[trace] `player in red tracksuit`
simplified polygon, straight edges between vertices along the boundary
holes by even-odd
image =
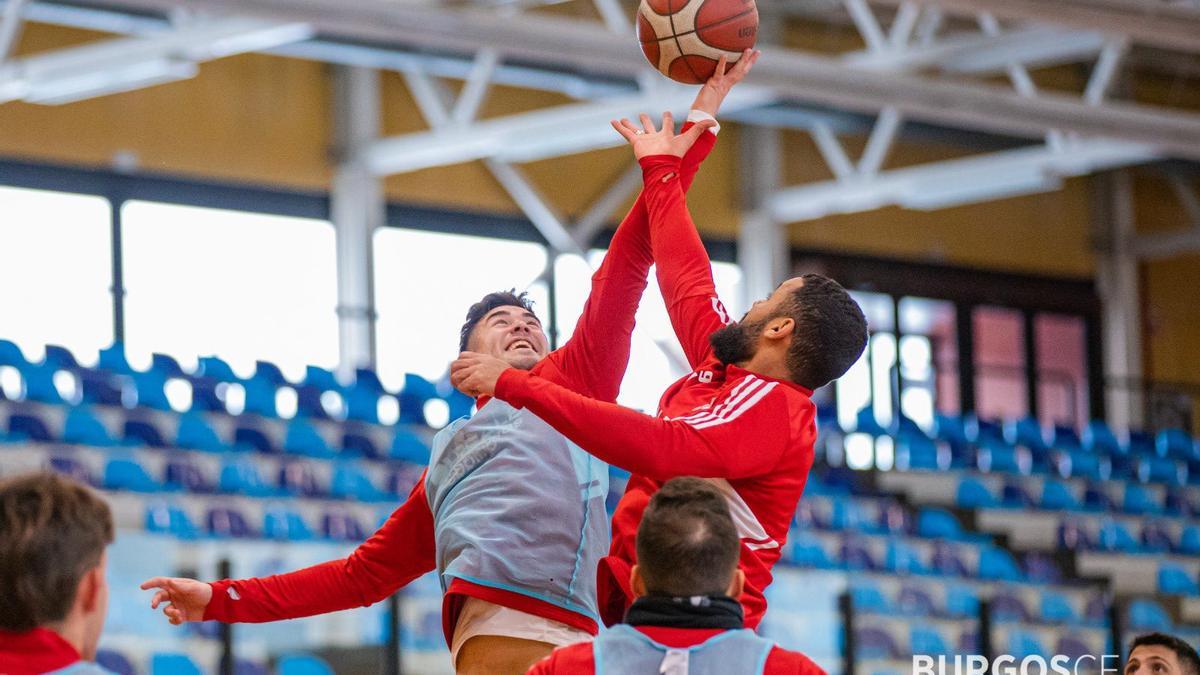
[[[768,298],[756,302],[740,321],[732,321],[717,297],[708,258],[686,206],[679,178],[687,139],[674,133],[669,114],[660,132],[646,115],[641,130],[628,123],[613,124],[630,141],[643,168],[644,194],[651,224],[651,242],[659,283],[674,328],[693,371],[666,389],[656,417],[583,396],[531,373],[512,369],[484,355],[465,353],[452,365],[452,379],[463,391],[493,394],[519,408],[527,408],[592,454],[633,474],[613,518],[613,543],[598,572],[600,615],[608,626],[620,621],[631,600],[630,567],[636,562],[635,533],[648,499],[669,478],[684,475],[706,477],[725,493],[742,541],[740,566],[746,577],[743,601],[747,627],[756,628],[766,609],[765,593],[813,460],[816,431],[812,390],[840,377],[861,355],[868,335],[862,310],[838,283],[816,274],[785,280]]]
[[[152,601],[154,608],[166,602],[163,611],[174,624],[186,621],[264,622],[300,617],[371,605],[439,565],[440,549],[446,545],[441,527],[462,514],[462,509],[431,510],[426,478],[443,469],[436,458],[407,499],[372,537],[347,557],[278,576],[206,583],[188,579],[158,577],[147,581],[142,587],[159,589]],[[475,328],[477,346],[498,341],[501,356],[517,345],[530,360],[525,366],[546,381],[605,400],[614,400],[625,368],[636,305],[643,292],[652,258],[648,216],[641,196],[614,236],[610,252],[593,278],[592,292],[573,337],[563,348],[547,355],[541,326],[527,308],[504,305],[490,309]],[[448,580],[442,618],[448,644],[455,648],[455,630],[485,638],[516,638],[526,643],[558,645],[597,633],[594,591],[548,603],[538,591],[500,578],[479,579],[482,583],[443,573]],[[530,501],[550,503],[562,495],[536,495],[539,485],[526,475],[506,489],[513,475],[490,469],[496,463],[481,466],[472,476],[516,498],[530,497],[503,514],[509,521],[529,512]],[[713,80],[698,94],[693,116],[704,128],[733,84],[749,69],[753,57],[741,67]],[[588,580],[607,543],[597,537],[577,541],[548,537],[563,555],[587,561]],[[681,170],[687,183],[715,142],[715,127],[712,134],[698,129],[690,137],[699,138]],[[480,605],[487,604],[488,631],[497,631],[496,608],[504,623],[499,634],[465,629],[459,619],[478,615],[463,608]],[[508,648],[493,641],[473,652],[492,659],[481,667],[487,672],[504,671],[497,651]],[[458,528],[458,541],[478,539],[478,548],[522,545]],[[528,436],[514,436],[501,424],[486,429],[496,443],[523,443]],[[521,523],[520,537],[546,537],[551,527],[532,519]],[[547,453],[566,441],[548,426],[544,445],[531,451]],[[480,396],[478,419],[498,408]],[[472,435],[468,429],[459,434],[458,422],[442,432],[453,438]],[[572,471],[568,500],[579,500],[575,475]],[[479,330],[498,336],[493,342],[479,340]],[[469,643],[457,666],[471,671],[465,664]],[[516,448],[509,455],[530,451],[530,447]],[[536,622],[539,637],[529,637]],[[508,552],[487,551],[501,558]],[[514,610],[525,619],[503,610]]]

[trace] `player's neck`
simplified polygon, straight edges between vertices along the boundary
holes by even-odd
[[[62,621],[43,625],[42,628],[50,631],[56,634],[75,649],[81,656],[83,652],[85,627],[84,622],[75,618],[69,617]]]
[[[734,365],[753,373],[781,380],[790,380],[791,374],[784,362],[761,349],[750,359]]]

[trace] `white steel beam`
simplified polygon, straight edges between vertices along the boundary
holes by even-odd
[[[1108,421],[1117,431],[1144,428],[1144,402],[1140,388],[1143,371],[1142,356],[1142,302],[1140,296],[1139,267],[1137,257],[1127,244],[1136,231],[1136,219],[1133,194],[1132,179],[1127,171],[1115,171],[1099,177],[1100,193],[1106,201],[1101,211],[1099,239],[1105,243],[1097,254],[1096,285],[1102,304],[1103,322],[1104,375],[1106,383]]]
[[[641,188],[643,181],[643,174],[639,164],[635,161],[600,195],[576,221],[571,230],[572,237],[581,248],[587,248],[600,230],[609,220],[615,211],[637,190]]]
[[[220,19],[193,24],[186,27],[143,37],[114,39],[25,57],[0,66],[0,102],[17,99],[44,104],[63,103],[190,77],[195,74],[197,63],[241,53],[258,51],[305,39],[313,34],[311,27],[303,23],[276,23],[253,19]]]
[[[928,79],[906,74],[872,72],[848,66],[835,57],[779,48],[764,57],[748,80],[786,99],[873,114],[891,104],[907,119],[1040,139],[1051,129],[1157,145],[1173,156],[1200,159],[1200,116],[1142,105],[1113,103],[1093,107],[1073,96],[1043,94],[1035,99],[1024,99],[999,86]],[[647,70],[642,55],[628,44],[615,40],[605,26],[557,16],[526,14],[518,21],[497,21],[493,12],[408,6],[385,0],[359,0],[352,5],[336,0],[191,0],[195,9],[234,11],[245,14],[311,22],[323,35],[390,44],[408,50],[419,48],[473,54],[482,48],[493,47],[503,58],[612,77],[631,78]],[[121,0],[128,7],[161,10],[172,5],[173,0]]]
[[[0,63],[3,63],[14,50],[19,36],[23,18],[22,14],[27,3],[26,0],[9,0],[5,5],[3,11],[0,15]]]
[[[1062,152],[1039,146],[886,171],[868,180],[832,181],[787,188],[776,193],[769,202],[771,214],[781,222],[809,220],[833,214],[864,211],[892,205],[921,209],[933,209],[1055,189],[1062,178],[1086,174],[1094,171],[1142,163],[1156,159],[1153,148],[1114,141],[1081,141]]]
[[[841,57],[847,65],[876,71],[893,72],[934,69],[944,72],[978,75],[988,75],[1003,72],[1010,63],[1022,63],[1032,67],[1043,67],[1083,61],[1096,55],[1105,46],[1106,38],[1102,33],[1087,31],[1075,31],[1046,26],[1032,26],[990,35],[973,33],[951,36],[926,44],[911,45],[904,49],[885,52],[859,51]]]
[[[1107,33],[1116,36],[1127,36],[1133,41],[1166,48],[1200,53],[1200,11],[1196,7],[1144,0],[912,0],[926,6],[939,7],[945,11],[965,15],[974,16],[981,12],[990,12],[1002,19],[1033,21]],[[898,6],[910,0],[870,0],[879,5]]]

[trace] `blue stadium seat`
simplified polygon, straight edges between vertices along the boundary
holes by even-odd
[[[87,407],[77,407],[70,410],[66,416],[63,429],[62,440],[67,443],[100,447],[111,447],[117,444],[101,421]]]
[[[866,532],[878,529],[877,525],[871,522],[865,506],[861,501],[851,497],[832,497],[832,510],[831,525],[833,529]]]
[[[163,411],[171,411],[172,407],[166,394],[166,384],[168,376],[162,372],[152,368],[151,370],[143,373],[133,373],[132,379],[137,398],[138,406]]]
[[[1166,429],[1159,432],[1156,436],[1156,449],[1160,456],[1183,461],[1189,461],[1197,459],[1193,442],[1189,434],[1180,429]]]
[[[1059,458],[1058,467],[1059,474],[1065,477],[1081,478],[1093,480],[1100,480],[1103,475],[1103,462],[1100,456],[1090,451],[1081,449],[1066,450]]]
[[[1200,595],[1200,587],[1185,568],[1176,564],[1164,562],[1160,564],[1158,572],[1158,590],[1163,593],[1175,595],[1182,595],[1193,596]]]
[[[392,469],[388,476],[385,489],[393,494],[400,495],[408,495],[422,478],[425,467],[407,462],[392,463]],[[629,475],[621,476],[615,473],[614,467],[610,467],[610,493],[615,492],[618,499],[622,496],[625,483]]]
[[[355,372],[355,379],[354,386],[360,388],[364,388],[375,393],[377,396],[386,393],[385,389],[377,374],[373,370],[365,368],[358,368]]]
[[[152,353],[151,358],[151,370],[159,373],[168,378],[175,377],[183,377],[185,374],[182,368],[176,359],[171,356],[158,353]]]
[[[1024,461],[1021,453],[1015,448],[1002,439],[989,436],[980,438],[978,453],[978,466],[981,471],[993,473],[1028,474],[1030,469],[1028,462]]]
[[[1150,521],[1143,524],[1140,539],[1140,549],[1146,552],[1167,553],[1177,548],[1170,530],[1166,524],[1158,521]]]
[[[888,431],[877,421],[874,410],[872,406],[868,406],[859,410],[856,415],[856,433],[864,433],[876,437],[888,435]]]
[[[1014,594],[1001,590],[990,599],[990,611],[993,619],[997,622],[1028,622],[1030,617],[1023,601]]]
[[[1041,591],[1040,614],[1041,620],[1048,623],[1069,624],[1076,624],[1079,620],[1078,615],[1067,596],[1054,590],[1046,589]]]
[[[202,675],[201,670],[191,658],[183,654],[173,653],[156,653],[151,658],[150,675]]]
[[[392,459],[398,459],[417,464],[425,465],[429,463],[431,450],[426,442],[414,432],[401,426],[397,426],[389,454]]]
[[[366,533],[361,524],[352,514],[345,512],[329,512],[322,515],[322,534],[327,539],[337,541],[362,542],[366,537]]]
[[[133,665],[127,657],[119,652],[109,649],[97,649],[95,662],[100,666],[111,672],[115,675],[137,675],[137,671]]]
[[[265,432],[248,421],[243,421],[234,429],[234,449],[241,451],[254,451],[264,454],[279,454],[279,450]]]
[[[1123,508],[1126,513],[1137,515],[1154,515],[1162,513],[1163,506],[1156,495],[1149,489],[1141,485],[1131,483],[1126,484],[1123,503]]]
[[[289,384],[281,369],[275,364],[269,361],[257,360],[255,364],[255,368],[254,379],[261,379],[271,383],[278,387]]]
[[[1073,511],[1081,509],[1080,503],[1064,482],[1048,479],[1043,482],[1041,497],[1039,502],[1040,508],[1048,510]]]
[[[911,532],[911,522],[906,508],[896,501],[888,500],[881,505],[877,514],[876,520],[877,532],[896,535],[904,535]]]
[[[278,481],[280,488],[289,494],[296,496],[311,497],[322,497],[326,492],[319,484],[312,467],[301,461],[286,462],[280,469]]]
[[[167,444],[157,425],[147,419],[141,419],[130,417],[125,420],[122,431],[122,444],[128,446],[137,446],[153,448],[164,448]]]
[[[206,524],[207,532],[214,537],[225,538],[250,538],[256,536],[256,532],[248,523],[244,515],[240,511],[229,508],[213,508],[206,513]]]
[[[356,420],[372,424],[378,424],[379,393],[369,388],[356,385],[345,392],[346,413],[347,419]]]
[[[123,392],[119,380],[106,371],[80,370],[77,373],[79,380],[82,403],[94,405],[119,406],[123,404]],[[52,366],[57,369],[59,365]]]
[[[1025,417],[1018,420],[1010,421],[1004,425],[1004,434],[1006,440],[1015,445],[1023,445],[1035,453],[1045,453],[1049,448],[1045,438],[1045,433],[1037,419],[1029,417]]]
[[[1045,553],[1033,551],[1027,551],[1024,556],[1025,570],[1028,582],[1036,584],[1060,584],[1063,579],[1062,571],[1058,565],[1051,556]]]
[[[104,486],[109,489],[118,490],[127,490],[146,493],[156,492],[161,490],[163,486],[148,474],[145,468],[133,459],[114,458],[109,460],[105,467],[104,476]]]
[[[25,384],[25,396],[27,400],[59,405],[66,403],[54,380],[54,376],[59,370],[53,366],[47,365],[34,365],[26,368],[22,373]]]
[[[30,365],[19,347],[14,343],[8,340],[0,339],[0,366],[6,365],[15,367],[22,371]]]
[[[1037,635],[1031,631],[1021,629],[1011,628],[1008,635],[1008,647],[1005,653],[1011,655],[1019,661],[1028,656],[1044,656],[1047,652]]]
[[[97,369],[102,370],[121,375],[127,375],[131,374],[135,371],[130,365],[126,357],[122,342],[114,342],[113,344],[99,351],[99,355]]]
[[[215,356],[206,356],[198,359],[197,371],[193,374],[197,377],[210,378],[217,381],[231,383],[240,382],[240,380],[227,362],[220,358]]]
[[[1130,630],[1138,632],[1172,632],[1172,623],[1165,609],[1155,600],[1140,598],[1131,601],[1127,610],[1127,623]]]
[[[192,387],[192,399],[191,410],[196,411],[226,413],[227,409],[222,398],[218,393],[218,388],[224,384],[213,378],[201,377],[194,377],[189,380]]]
[[[310,529],[301,516],[293,510],[278,507],[270,509],[265,513],[263,533],[266,538],[287,541],[308,541],[313,539],[313,535]]]
[[[789,551],[789,559],[798,566],[822,569],[831,569],[837,567],[835,561],[830,557],[819,539],[810,532],[802,530],[789,535],[791,540],[788,545]]]
[[[1075,518],[1060,520],[1057,538],[1060,546],[1068,550],[1084,550],[1094,548],[1095,543],[1085,524]]]
[[[308,457],[327,459],[335,458],[337,454],[328,444],[324,438],[313,425],[302,419],[294,419],[288,425],[283,446],[286,452]]]
[[[938,448],[934,441],[923,435],[909,434],[904,434],[897,437],[895,447],[897,468],[905,470],[933,470],[949,468],[949,456],[943,467]]]
[[[276,399],[278,387],[275,383],[269,380],[255,376],[243,383],[245,394],[244,412],[271,418],[279,417],[276,405]]]
[[[342,435],[341,446],[341,455],[347,457],[363,457],[373,459],[384,459],[383,455],[368,433],[359,433],[347,431]]]
[[[475,405],[475,400],[468,396],[457,390],[451,390],[449,394],[444,396],[449,408],[449,420],[453,421],[470,415]]]
[[[910,632],[910,641],[909,646],[912,653],[917,654],[936,656],[953,654],[943,637],[933,626],[919,624],[911,627]]]
[[[901,653],[891,635],[884,629],[874,626],[861,626],[854,629],[855,644],[857,648],[857,657],[862,660],[877,660],[892,659],[898,657]]]
[[[424,406],[427,401],[439,397],[435,385],[416,374],[407,373],[405,377],[405,383],[403,388],[397,395],[401,407],[400,421],[408,424],[425,425]]]
[[[1098,483],[1088,483],[1085,489],[1083,504],[1083,509],[1089,511],[1102,512],[1117,511],[1116,506],[1112,499],[1104,488],[1102,484]]]
[[[95,485],[95,479],[88,467],[76,458],[62,455],[52,455],[49,460],[50,468],[57,473],[70,477],[86,485]]]
[[[1036,503],[1029,491],[1021,480],[1007,480],[1003,486],[1002,499],[1001,501],[1004,506],[1010,508],[1032,508]]]
[[[314,656],[306,655],[288,655],[280,658],[277,664],[277,675],[334,675],[333,671],[326,662]]]
[[[190,492],[207,493],[214,491],[214,487],[199,467],[192,462],[181,458],[172,458],[166,463],[165,470],[164,490],[186,490]]]
[[[846,537],[839,548],[839,558],[843,568],[850,570],[877,570],[878,565],[865,543],[860,541],[853,537]]]
[[[216,432],[203,415],[197,412],[190,412],[180,415],[176,437],[176,445],[181,448],[198,450],[215,453],[220,453],[229,449],[221,440]]]
[[[234,675],[271,675],[271,671],[267,666],[257,662],[239,658],[235,659],[234,668]]]
[[[369,502],[383,501],[395,498],[395,495],[390,495],[377,488],[366,473],[352,464],[339,464],[334,471],[331,486],[331,494],[336,497]]]
[[[305,376],[301,385],[311,386],[320,391],[340,391],[342,387],[333,373],[329,370],[314,366],[307,366]]]
[[[902,537],[891,537],[888,541],[885,556],[885,569],[891,572],[899,574],[926,574],[930,571],[928,567],[923,561],[918,550]]]
[[[177,505],[163,502],[158,502],[148,506],[146,510],[145,529],[149,532],[168,534],[181,539],[196,539],[199,534],[197,529],[183,509]]]
[[[1051,445],[1053,448],[1065,451],[1082,451],[1084,448],[1081,438],[1074,428],[1062,425],[1055,425],[1053,429]]]
[[[1128,454],[1136,456],[1148,456],[1157,455],[1156,441],[1154,436],[1150,432],[1134,430],[1128,434],[1127,445],[1127,450]]]
[[[1138,479],[1144,482],[1160,483],[1171,485],[1180,485],[1184,483],[1180,470],[1181,466],[1177,461],[1170,458],[1154,456],[1142,456],[1137,465]]]
[[[30,410],[21,412],[15,412],[10,415],[8,421],[8,432],[9,440],[14,441],[26,440],[36,442],[49,442],[55,439],[47,424],[36,412]]]
[[[852,582],[850,586],[850,591],[855,610],[857,612],[876,614],[889,614],[892,610],[891,604],[877,585],[866,579],[859,579]]]
[[[951,584],[946,587],[945,612],[948,616],[968,618],[974,618],[978,616],[979,608],[979,599],[974,588],[957,584]]]
[[[1113,520],[1105,518],[1101,523],[1098,532],[1097,543],[1098,549],[1109,551],[1131,553],[1140,552],[1141,547],[1125,526]]]
[[[1185,525],[1182,531],[1178,546],[1179,552],[1191,555],[1200,555],[1200,525]]]
[[[937,574],[960,577],[972,576],[958,549],[941,541],[935,541],[931,562],[932,568]]]
[[[1124,454],[1124,449],[1106,423],[1100,420],[1091,420],[1085,428],[1082,439],[1084,448],[1096,454],[1115,455]]]
[[[310,384],[304,384],[296,387],[297,397],[297,417],[313,419],[330,419],[329,414],[321,400],[322,390]]]
[[[937,612],[932,596],[924,589],[909,585],[904,585],[899,591],[896,604],[896,610],[906,616],[921,616],[925,617],[934,616]]]
[[[1096,648],[1084,640],[1081,636],[1074,634],[1067,634],[1060,637],[1053,653],[1056,655],[1060,654],[1066,656],[1072,662],[1078,663],[1085,655],[1090,656],[1101,652]]]
[[[222,468],[219,479],[219,489],[223,492],[259,497],[274,496],[278,491],[264,480],[255,462],[247,458],[239,458],[227,461]]]
[[[984,545],[980,547],[978,567],[978,576],[982,579],[1012,581],[1022,581],[1024,576],[1013,557],[1008,551],[993,545]]]
[[[920,510],[917,517],[916,533],[921,537],[952,540],[961,540],[967,538],[957,517],[944,509],[933,507],[927,507]]]

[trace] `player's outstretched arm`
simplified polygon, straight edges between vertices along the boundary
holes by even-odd
[[[265,577],[207,583],[185,578],[155,577],[141,584],[143,590],[157,590],[151,601],[152,610],[160,608],[170,622],[176,624],[192,621],[215,620],[225,622],[264,622],[303,617],[370,605],[385,598],[435,566],[435,553],[433,521],[424,490],[423,475],[407,499],[371,537],[346,558],[330,561],[289,573]]]

